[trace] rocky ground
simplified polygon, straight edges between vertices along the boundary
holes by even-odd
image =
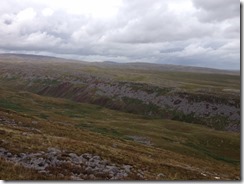
[[[97,155],[86,153],[79,155],[64,150],[60,150],[56,148],[48,148],[47,152],[26,153],[14,154],[4,148],[0,148],[0,157],[5,159],[16,164],[19,164],[27,168],[30,168],[36,170],[40,173],[50,176],[57,173],[59,177],[70,176],[70,179],[75,180],[97,180],[101,179],[112,180],[122,180],[127,179],[128,175],[132,173],[133,167],[130,165],[124,165],[120,166],[113,163],[110,163],[106,160]],[[138,172],[138,177],[143,179],[143,173]]]
[[[20,165],[26,168],[32,169],[43,175],[50,176],[54,175],[60,179],[81,180],[124,180],[128,179],[130,175],[133,175],[133,178],[144,179],[144,171],[134,169],[131,165],[111,163],[111,162],[107,160],[102,158],[98,155],[90,153],[84,153],[78,156],[76,153],[70,152],[67,150],[61,150],[57,148],[50,147],[45,151],[41,151],[33,153],[24,152],[22,153],[14,153],[8,150],[3,147],[0,147],[0,158],[5,159],[5,160],[14,164]],[[0,124],[17,129],[21,129],[23,131],[22,136],[31,136],[35,134],[40,134],[41,132],[39,129],[23,125],[22,122],[11,119],[4,116],[0,116]],[[150,143],[140,137],[134,137],[135,141],[144,144]],[[5,145],[10,143],[4,139],[0,140],[0,145]],[[35,126],[39,122],[34,120],[30,122]],[[6,134],[6,131],[2,130],[1,129],[0,134]],[[161,172],[158,177],[162,178],[163,174]]]

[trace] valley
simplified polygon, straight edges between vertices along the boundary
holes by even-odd
[[[41,56],[6,54],[1,54],[0,59],[0,168],[0,178],[6,180],[30,179],[75,180],[234,180],[240,180],[240,74],[235,71],[226,71],[214,69],[147,64],[143,63],[125,64],[110,62],[92,63]]]

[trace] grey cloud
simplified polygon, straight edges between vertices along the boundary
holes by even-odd
[[[199,8],[199,13],[198,11],[197,15],[201,21],[221,21],[227,19],[235,18],[240,16],[240,1],[236,0],[193,0],[193,2],[196,8]]]
[[[198,22],[193,16],[191,18],[191,12],[187,15],[178,15],[167,9],[168,5],[164,2],[160,4],[161,1],[151,1],[149,5],[149,1],[140,1],[134,0],[126,6],[121,9],[121,14],[122,18],[118,18],[123,20],[123,24],[118,26],[114,30],[109,32],[105,37],[110,41],[129,43],[139,43],[162,42],[169,41],[184,40],[196,37],[210,36],[215,30],[215,26],[211,24],[203,24]],[[157,4],[161,5],[154,9]],[[132,4],[132,6],[128,5]]]
[[[9,25],[10,25],[14,22],[10,19],[6,18],[7,19],[3,20],[4,24]]]
[[[179,52],[183,50],[183,48],[176,48],[178,47],[169,49],[160,50],[160,53],[170,53]]]
[[[63,9],[54,9],[50,15],[43,15],[43,11],[48,5],[37,3],[31,0],[23,0],[21,4],[19,0],[3,1],[3,6],[0,7],[0,50],[8,52],[44,53],[44,54],[68,57],[94,61],[111,60],[122,62],[128,62],[132,61],[165,63],[214,67],[225,68],[233,68],[238,69],[240,60],[240,43],[240,32],[239,17],[237,13],[239,2],[225,0],[221,1],[199,0],[192,0],[193,6],[188,10],[181,13],[173,11],[169,8],[169,3],[182,3],[182,0],[124,0],[118,10],[118,14],[110,18],[96,18],[82,14],[71,14]],[[187,2],[191,0],[184,0]]]

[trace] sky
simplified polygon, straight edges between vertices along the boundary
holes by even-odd
[[[198,66],[223,69],[240,70],[240,1],[236,0],[1,0],[0,13],[0,53],[20,53],[46,55],[89,61],[141,62]]]

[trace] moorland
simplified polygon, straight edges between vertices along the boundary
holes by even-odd
[[[240,71],[231,71],[206,68],[142,63],[118,63],[109,61],[101,62],[89,62],[63,59],[54,57],[14,54],[0,54],[0,179],[5,180],[111,180],[240,180]]]

